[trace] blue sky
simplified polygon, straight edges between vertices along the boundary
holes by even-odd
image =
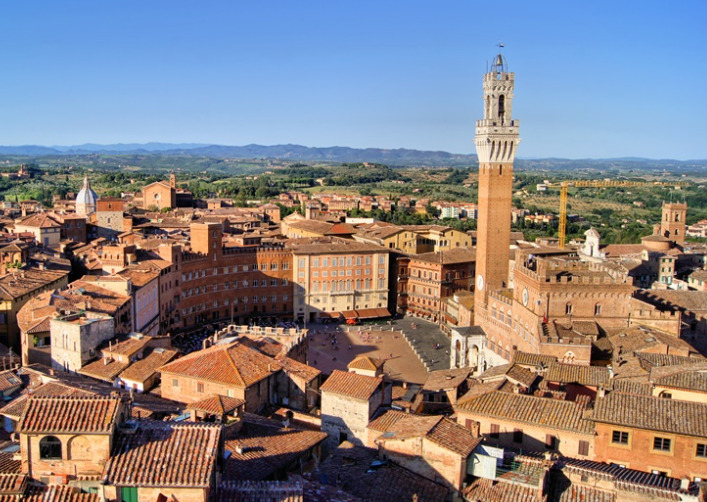
[[[514,117],[521,120],[520,157],[607,157],[630,156],[685,159],[707,158],[705,81],[707,76],[707,2],[700,0],[482,2],[473,0],[417,1],[177,1],[147,0],[95,1],[46,1],[0,3],[0,145],[40,144],[51,145],[156,141],[213,143],[234,145],[294,143],[303,145],[430,149],[472,154],[475,120],[482,116],[481,77],[500,40],[516,81]]]

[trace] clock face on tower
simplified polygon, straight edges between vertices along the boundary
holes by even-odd
[[[477,277],[476,283],[478,291],[479,290],[483,290],[484,286],[484,279],[482,275],[480,273]]]
[[[159,200],[161,198],[161,194],[159,193],[155,193],[154,195],[154,199],[157,200]]]
[[[529,295],[527,287],[526,289],[525,287],[522,293],[522,302],[525,307],[527,307],[529,300]]]

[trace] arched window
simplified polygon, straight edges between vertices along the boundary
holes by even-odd
[[[501,123],[503,123],[503,119],[505,115],[505,98],[504,94],[499,96],[498,105],[498,118],[501,119]]]
[[[565,314],[567,315],[571,315],[572,313],[572,305],[571,303],[567,303],[565,309]]]
[[[680,216],[679,214],[675,214],[675,222],[679,222],[680,220]]]
[[[62,446],[61,442],[57,437],[51,436],[46,436],[40,440],[39,445],[40,455],[40,459],[47,460],[53,460],[62,458]]]
[[[594,309],[594,315],[599,316],[597,315],[601,315],[601,309],[602,307],[600,303],[596,303]]]

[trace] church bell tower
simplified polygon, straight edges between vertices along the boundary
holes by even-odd
[[[486,310],[488,299],[488,292],[506,287],[508,282],[509,272],[511,209],[513,166],[516,149],[519,143],[519,121],[512,118],[512,108],[514,85],[514,73],[509,72],[507,62],[500,52],[493,60],[489,70],[483,77],[484,118],[477,121],[475,141],[479,164],[478,218],[476,260],[476,281],[475,304],[477,313]]]

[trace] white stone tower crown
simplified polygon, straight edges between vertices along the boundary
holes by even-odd
[[[508,71],[508,65],[503,55],[499,53],[494,59],[489,72],[485,74],[483,79],[484,103],[484,118],[477,121],[475,142],[479,163],[513,163],[515,155],[516,148],[520,141],[519,136],[519,121],[512,118],[512,106],[514,86],[514,73]]]

